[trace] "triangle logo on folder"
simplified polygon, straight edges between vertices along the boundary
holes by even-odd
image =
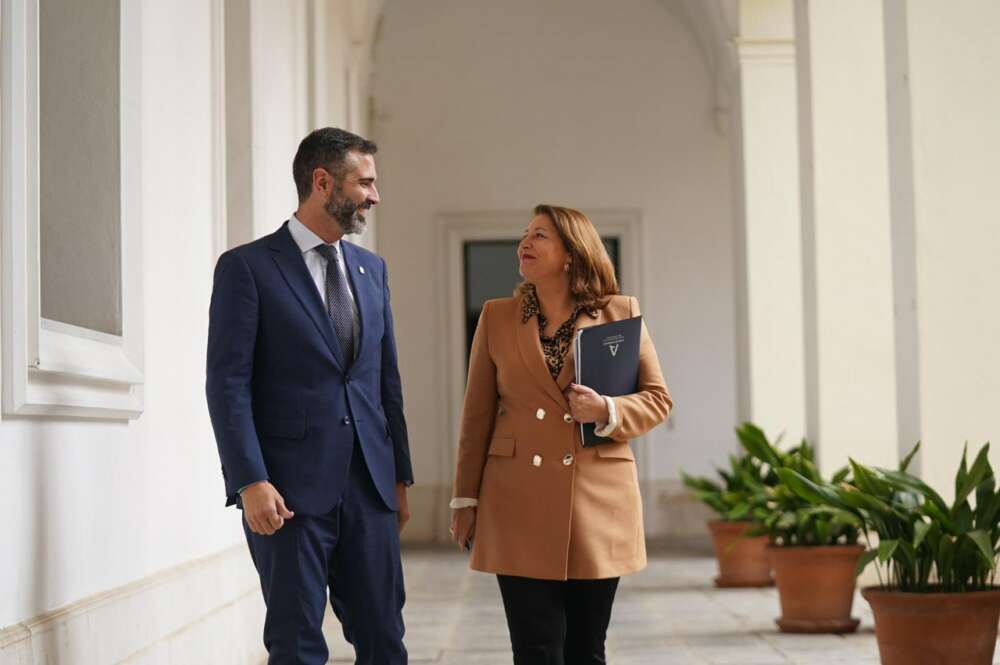
[[[619,347],[618,343],[613,345],[609,345],[609,349],[613,357],[616,356]]]

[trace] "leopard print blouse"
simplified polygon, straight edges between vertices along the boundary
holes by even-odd
[[[561,325],[553,336],[549,337],[545,336],[544,332],[547,325],[547,320],[541,311],[535,289],[531,288],[525,295],[522,302],[522,323],[527,323],[533,316],[537,318],[541,345],[545,361],[552,378],[556,379],[562,371],[568,351],[575,334],[575,323],[581,313],[585,313],[592,318],[597,318],[598,314],[597,309],[589,308],[582,304],[577,304],[568,319]]]

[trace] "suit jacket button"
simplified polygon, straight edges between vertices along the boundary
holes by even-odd
[[[350,425],[351,421],[352,420],[348,417],[344,417],[342,421],[344,425]]]
[[[541,408],[539,408],[536,412],[536,417],[538,420],[542,420],[545,418],[546,414],[545,410]]]
[[[573,423],[574,420],[571,414],[567,413],[568,414],[564,414],[563,419],[567,424]]]
[[[562,462],[564,466],[568,466],[572,465],[574,459],[572,454],[566,454],[563,459]]]
[[[536,467],[540,467],[542,463],[542,457],[537,454],[533,456],[532,461],[532,465]]]

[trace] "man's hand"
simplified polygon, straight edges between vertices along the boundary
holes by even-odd
[[[461,549],[468,549],[471,544],[471,540],[474,536],[474,532],[476,519],[476,507],[468,507],[466,508],[456,509],[452,511],[451,524],[449,531],[452,539]]]
[[[572,417],[579,423],[607,423],[609,418],[608,407],[603,397],[590,388],[579,384],[571,383],[565,393],[569,404]]]
[[[401,533],[406,524],[409,520],[411,516],[408,506],[407,487],[405,483],[396,483],[396,492],[399,509],[397,513],[399,533]]]
[[[274,535],[284,524],[285,520],[290,519],[294,516],[293,512],[287,509],[283,499],[274,486],[266,481],[260,481],[244,489],[241,495],[244,517],[252,532],[259,535]]]

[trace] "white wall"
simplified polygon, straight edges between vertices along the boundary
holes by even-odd
[[[442,329],[432,278],[443,256],[436,244],[435,215],[447,212],[522,210],[527,223],[532,205],[547,201],[586,209],[635,208],[643,220],[643,308],[677,404],[671,425],[651,433],[651,478],[672,480],[680,467],[703,472],[734,446],[735,395],[734,280],[728,140],[713,128],[713,86],[692,35],[658,3],[651,0],[619,3],[584,0],[488,2],[484,1],[388,2],[375,51],[373,93],[381,188],[379,250],[389,263],[411,442],[418,485],[449,487],[452,471],[441,464],[453,425],[441,416],[445,373],[437,361]],[[664,525],[648,523],[653,534]]]
[[[260,659],[261,598],[236,510],[224,508],[224,489],[204,397],[204,353],[211,280],[217,246],[214,190],[213,113],[224,109],[213,102],[213,3],[197,0],[166,2],[142,2],[142,273],[145,295],[145,413],[135,422],[6,418],[0,425],[0,504],[9,507],[0,543],[0,663],[32,649],[37,662],[104,663],[131,656],[130,662],[195,662],[194,658],[233,662]],[[313,98],[308,76],[309,2],[274,3],[252,0],[250,22],[253,74],[254,187],[251,220],[236,219],[231,222],[269,233],[295,208],[296,199],[290,171],[294,150],[306,131]],[[349,65],[343,38],[329,49],[328,66],[342,71]],[[323,20],[346,22],[347,8],[331,2]],[[342,123],[344,113],[330,112],[323,124]],[[44,614],[71,604],[69,613]],[[218,640],[223,633],[233,637],[232,642]]]
[[[192,0],[184,5],[148,2],[143,5],[143,80],[143,216],[146,316],[146,414],[134,423],[17,420],[0,423],[0,464],[7,481],[0,486],[0,503],[11,507],[11,520],[0,549],[0,587],[11,592],[0,594],[0,626],[7,625],[101,590],[119,585],[177,563],[223,549],[240,538],[238,522],[221,510],[222,491],[203,398],[203,345],[194,342],[204,338],[211,264],[211,152],[197,147],[210,145],[209,86],[209,4]]]

